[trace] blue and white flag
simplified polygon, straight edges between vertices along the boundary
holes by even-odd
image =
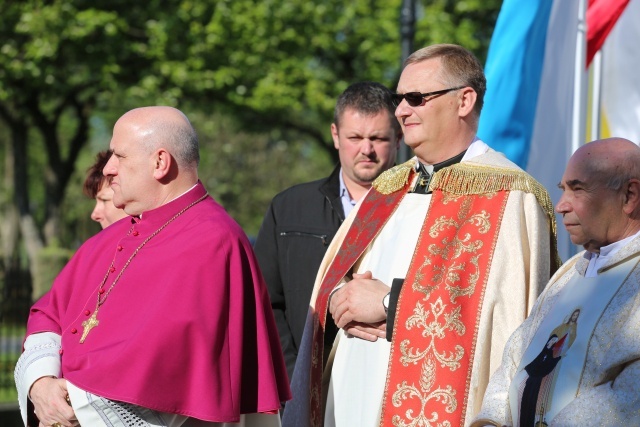
[[[487,92],[478,133],[480,138],[523,168],[546,187],[554,203],[558,203],[561,193],[557,187],[569,158],[578,144],[585,144],[588,78],[586,64],[604,42],[601,119],[604,136],[622,136],[640,144],[640,87],[635,74],[640,66],[640,26],[640,0],[589,0],[585,23],[585,0],[504,0],[491,43],[485,70],[487,78]],[[558,246],[561,257],[565,260],[579,249],[572,245],[559,220],[558,235]],[[574,92],[578,78],[579,101],[574,112]],[[589,56],[585,54],[588,42]]]

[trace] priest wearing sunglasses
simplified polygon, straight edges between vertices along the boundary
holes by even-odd
[[[309,315],[292,382],[294,398],[285,409],[283,426],[323,425],[327,426],[468,425],[478,412],[491,373],[499,366],[504,345],[516,326],[525,319],[546,282],[559,264],[555,240],[555,219],[549,195],[539,183],[476,136],[486,84],[482,66],[470,52],[460,46],[443,44],[421,48],[407,59],[397,87],[395,115],[416,157],[383,173],[341,227],[325,255],[314,289]],[[323,352],[324,328],[330,315],[340,329],[330,353]]]

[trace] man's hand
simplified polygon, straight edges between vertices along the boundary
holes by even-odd
[[[384,333],[380,334],[380,330],[373,324],[378,324],[386,320],[386,314],[382,305],[382,301],[385,296],[391,289],[382,282],[373,278],[370,270],[362,274],[354,274],[352,280],[347,283],[333,294],[330,301],[330,311],[337,326],[346,330],[345,326],[349,324],[356,330],[373,335],[374,329],[378,331],[375,335],[381,337],[385,337]],[[366,329],[358,329],[365,326],[361,324],[368,324],[371,328]],[[360,336],[348,330],[346,331],[355,336]]]
[[[29,394],[34,406],[35,413],[40,421],[39,427],[47,427],[58,424],[62,426],[69,427],[79,426],[73,410],[67,401],[67,380],[50,377],[42,377],[32,384]]]
[[[386,320],[372,324],[366,324],[362,323],[354,322],[348,324],[343,328],[346,332],[355,337],[365,340],[373,342],[377,341],[378,338],[386,338]]]

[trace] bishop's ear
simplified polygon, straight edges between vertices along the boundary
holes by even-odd
[[[168,151],[160,147],[154,154],[153,161],[155,162],[154,169],[154,178],[158,180],[162,179],[169,174],[172,165],[173,159]]]

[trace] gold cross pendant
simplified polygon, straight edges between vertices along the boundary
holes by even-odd
[[[83,330],[82,336],[80,340],[81,345],[85,340],[88,334],[94,327],[98,326],[99,322],[97,318],[97,310],[98,312],[97,308],[93,313],[90,318],[82,322]]]

